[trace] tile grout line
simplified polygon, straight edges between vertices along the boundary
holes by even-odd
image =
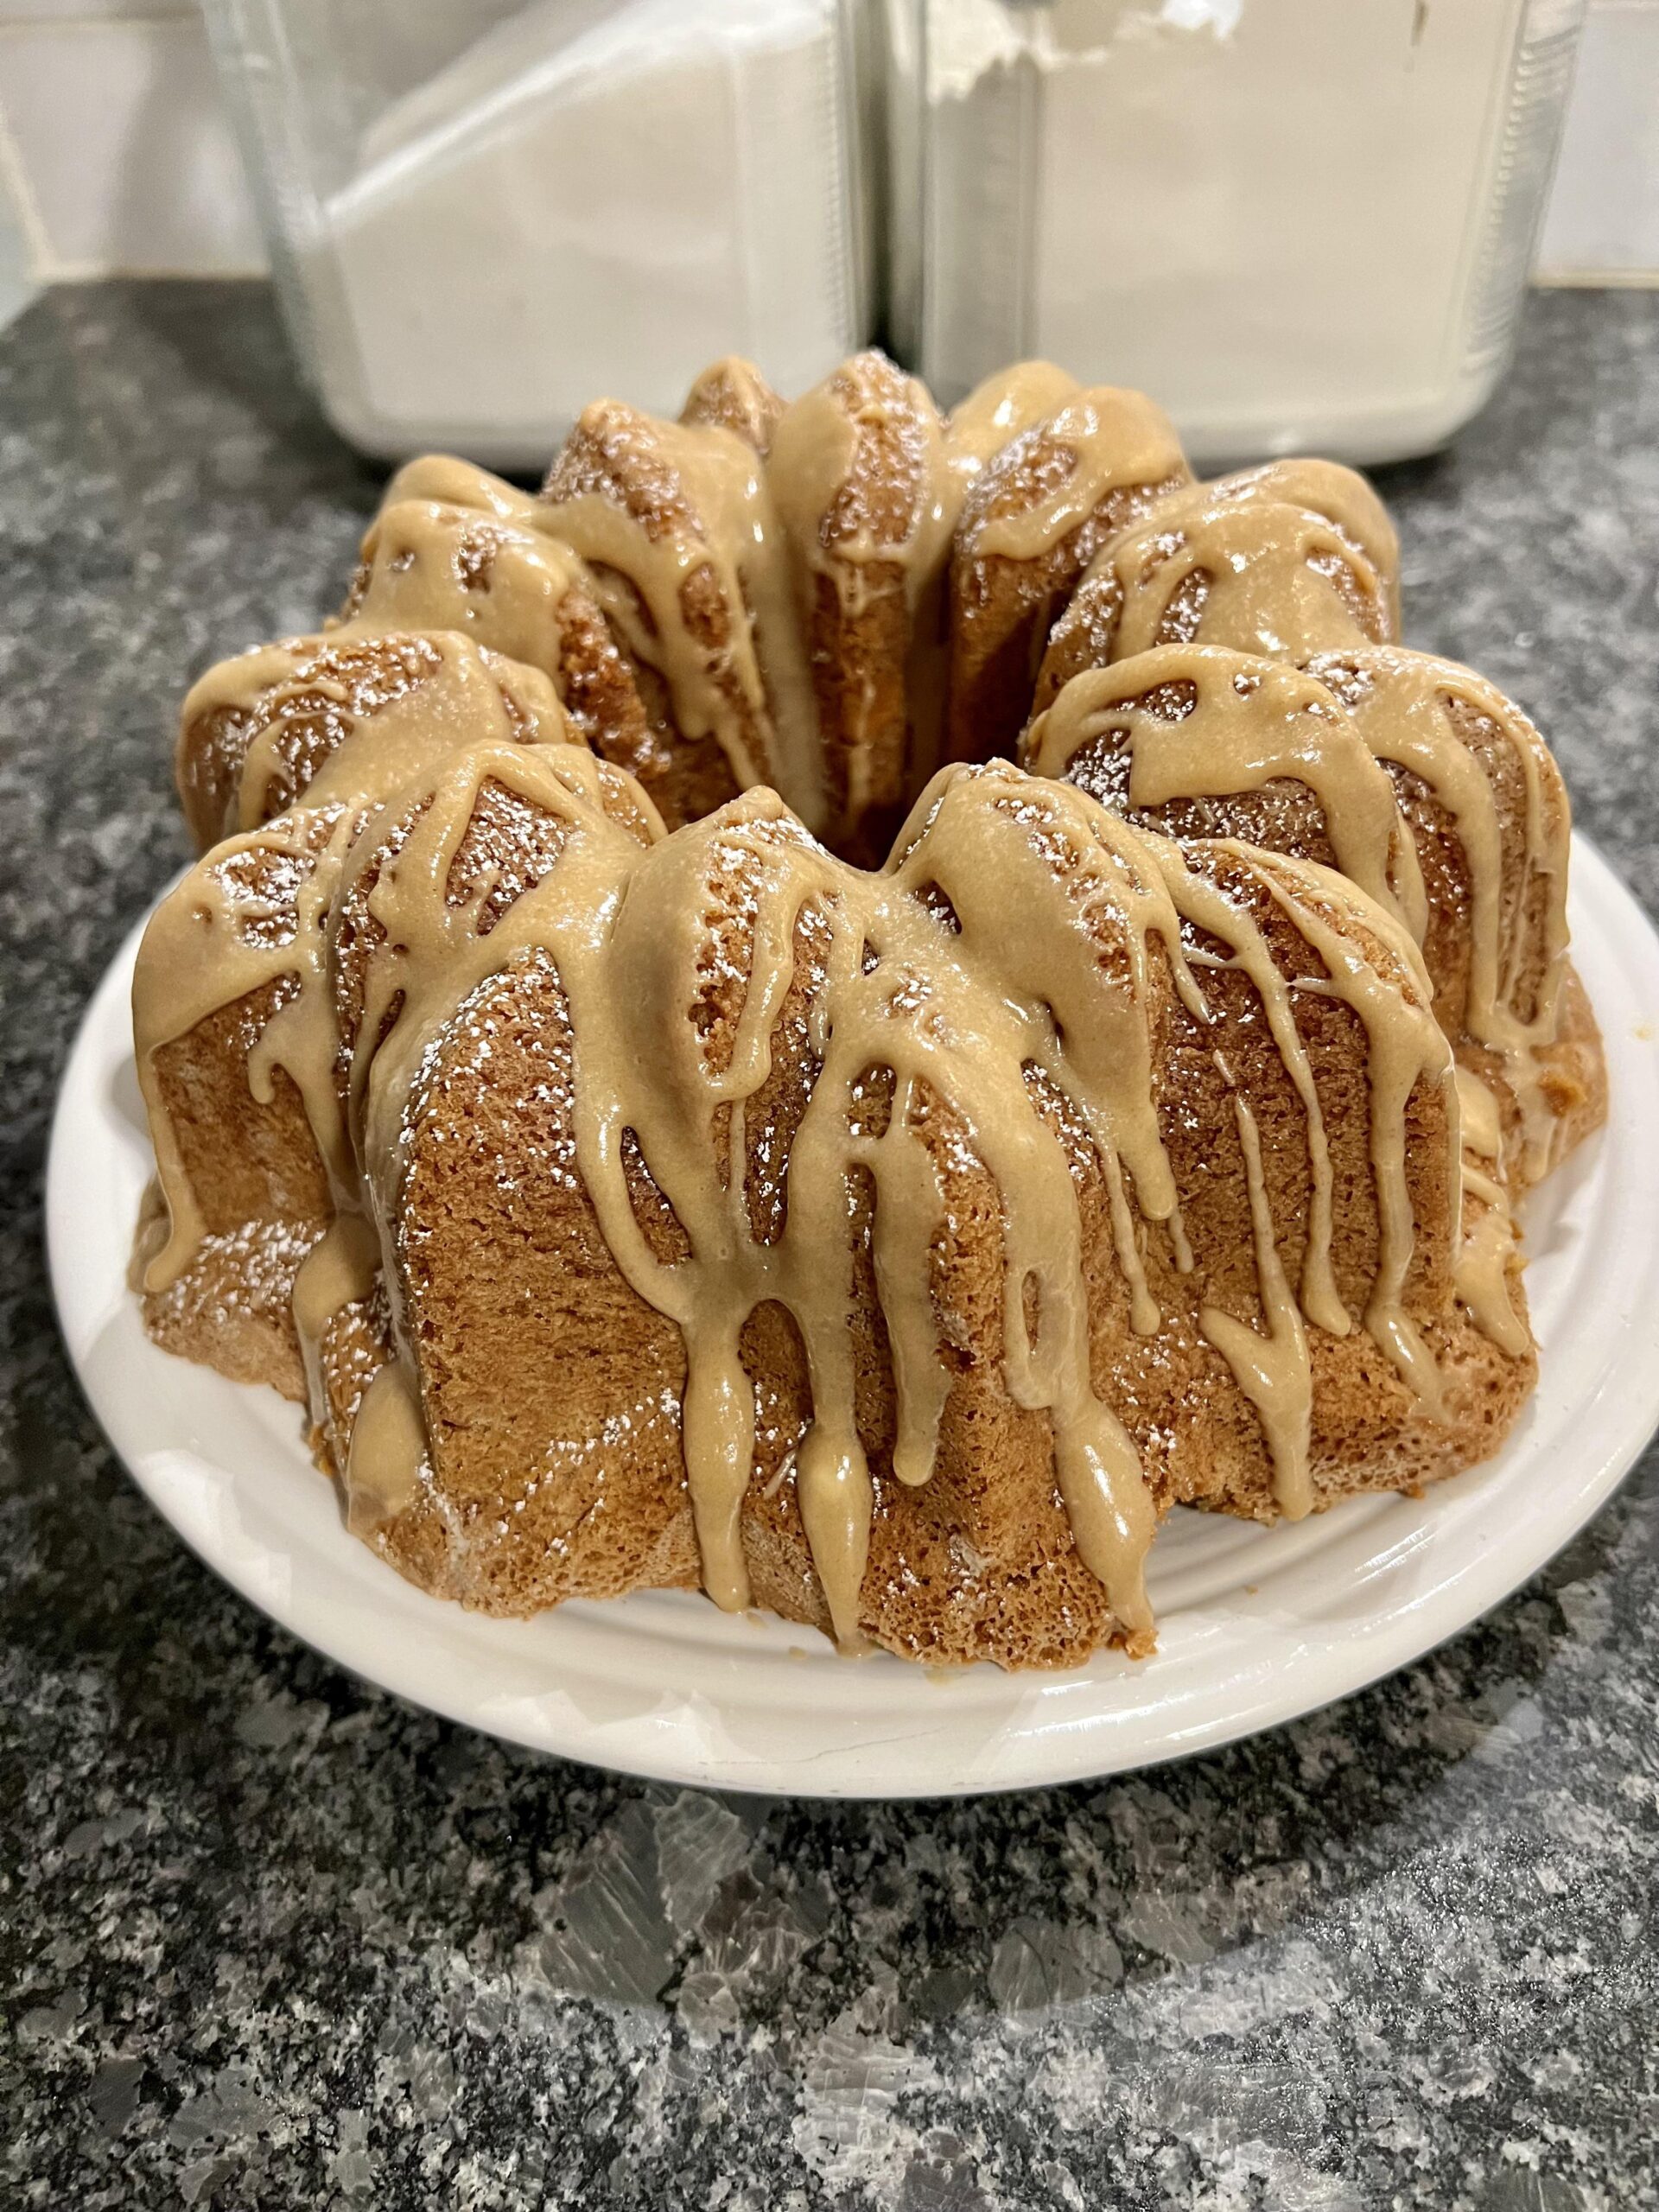
[[[1529,282],[1537,289],[1638,289],[1659,288],[1659,269],[1615,266],[1578,269],[1556,269],[1542,267],[1535,270]]]

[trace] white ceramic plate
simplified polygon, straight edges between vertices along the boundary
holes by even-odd
[[[48,1225],[53,1283],[69,1351],[101,1425],[153,1504],[214,1569],[282,1624],[355,1673],[450,1718],[536,1748],[632,1772],[717,1788],[854,1796],[922,1796],[1039,1785],[1123,1770],[1220,1745],[1318,1708],[1400,1667],[1471,1622],[1542,1566],[1606,1499],[1659,1421],[1659,939],[1603,860],[1579,841],[1572,902],[1575,955],[1604,1027],[1611,1069],[1613,1122],[1529,1204],[1529,1294],[1543,1359],[1541,1389],[1500,1457],[1418,1499],[1364,1499],[1278,1530],[1177,1510],[1156,1541],[1149,1580],[1161,1635],[1158,1656],[1138,1665],[1109,1654],[1065,1675],[1009,1676],[988,1665],[934,1675],[887,1656],[848,1662],[813,1632],[760,1618],[729,1618],[690,1592],[645,1593],[610,1604],[573,1602],[530,1623],[489,1620],[417,1592],[344,1530],[332,1489],[308,1463],[297,1409],[267,1389],[236,1385],[150,1345],[124,1281],[132,1228],[151,1162],[131,1053],[128,1007],[136,930],[92,999],[63,1080],[48,1166]]]

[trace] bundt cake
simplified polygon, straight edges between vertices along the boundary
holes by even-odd
[[[353,1529],[417,1585],[497,1613],[677,1585],[929,1661],[1069,1666],[1105,1644],[1151,1649],[1144,1557],[1172,1504],[1274,1521],[1365,1491],[1418,1489],[1496,1449],[1536,1379],[1511,1201],[1602,1118],[1605,1091],[1596,1025],[1566,955],[1567,800],[1550,756],[1520,711],[1470,672],[1400,645],[1395,536],[1370,487],[1333,463],[1289,461],[1199,486],[1152,404],[1025,364],[943,416],[916,380],[868,353],[786,407],[747,363],[715,364],[671,424],[608,400],[586,411],[536,499],[454,460],[415,461],[392,480],[338,622],[210,671],[184,702],[178,779],[204,855],[151,918],[135,978],[135,1046],[158,1160],[134,1273],[157,1343],[302,1401]]]

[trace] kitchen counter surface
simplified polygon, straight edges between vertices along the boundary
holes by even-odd
[[[1618,2212],[1659,2201],[1654,1888],[1659,1851],[1659,1455],[1554,1566],[1473,1630],[1384,1685],[1262,1740],[1135,1778],[998,1800],[884,1808],[721,1799],[639,1784],[502,1747],[365,1688],[264,1622],[189,1556],[126,1481],[97,1434],[58,1344],[40,1245],[39,1179],[54,1085],[80,1006],[125,929],[187,854],[169,785],[169,725],[186,679],[225,651],[310,626],[341,585],[378,486],[294,395],[267,292],[255,285],[95,286],[46,295],[0,340],[0,1030],[5,1145],[0,1245],[0,2200],[21,2207],[698,2207],[698,2212],[1080,2212],[1080,2209]],[[1581,822],[1659,911],[1659,292],[1535,296],[1514,380],[1447,455],[1384,473],[1403,535],[1408,633],[1476,664],[1532,709],[1560,754]]]

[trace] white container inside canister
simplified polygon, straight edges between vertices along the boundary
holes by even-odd
[[[728,352],[750,355],[783,391],[804,389],[867,338],[871,316],[868,243],[852,38],[841,0],[537,0],[508,12],[498,0],[435,0],[421,10],[422,46],[410,48],[397,0],[366,0],[346,11],[324,0],[210,0],[216,47],[247,128],[289,315],[308,373],[336,427],[361,448],[391,459],[431,446],[454,448],[500,468],[538,469],[586,402],[607,392],[672,415],[698,369]]]
[[[1484,403],[1506,362],[1560,127],[1584,0],[889,0],[895,113],[893,312],[897,342],[946,403],[1011,358],[1048,356],[1085,380],[1143,387],[1169,410],[1199,464],[1306,448],[1373,461],[1422,451],[1442,441]]]

